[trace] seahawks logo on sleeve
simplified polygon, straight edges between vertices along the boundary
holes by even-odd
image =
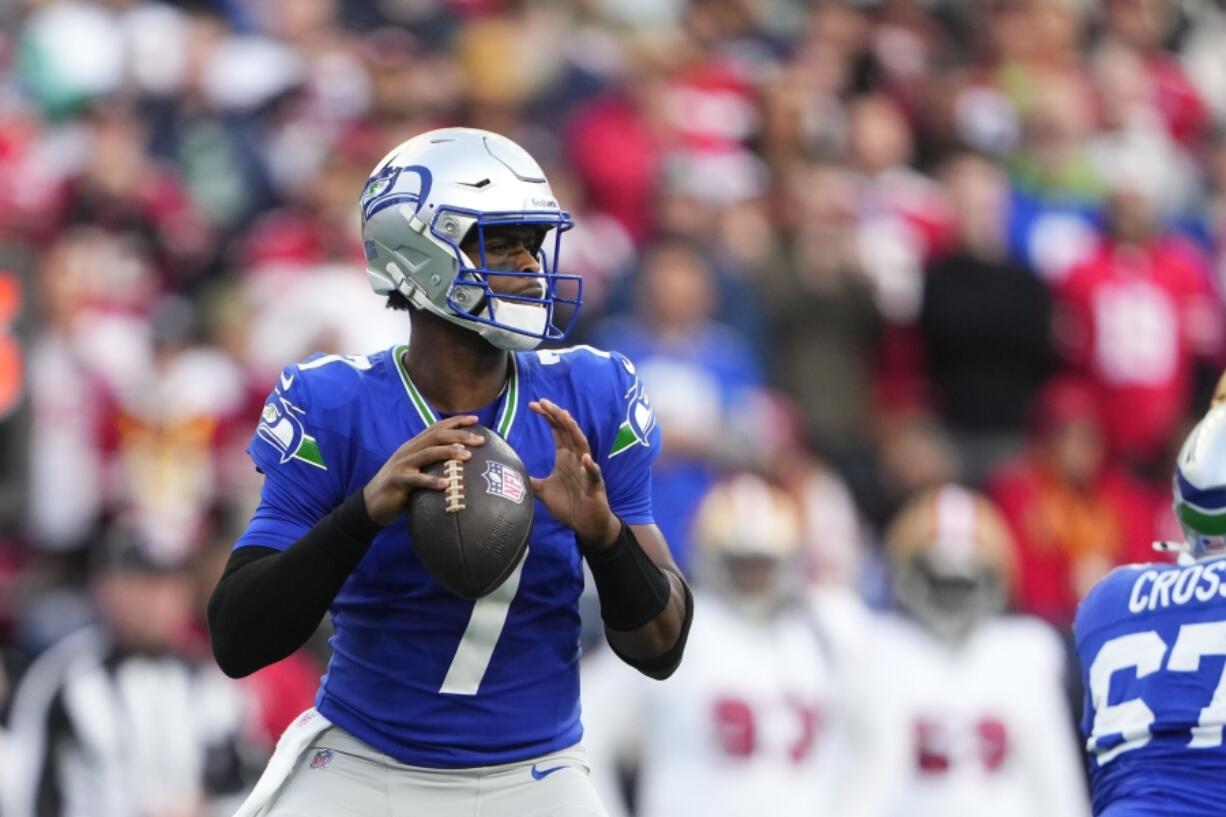
[[[279,452],[281,464],[296,459],[322,470],[327,470],[320,448],[315,438],[306,433],[302,420],[305,412],[277,390],[263,409],[257,431],[257,435]],[[286,376],[282,375],[283,384]]]
[[[625,392],[624,397],[627,402],[626,415],[618,430],[609,454],[610,459],[628,450],[636,445],[650,446],[649,435],[656,425],[656,419],[645,389],[635,371],[633,364],[624,357],[619,360],[634,379],[629,389]]]

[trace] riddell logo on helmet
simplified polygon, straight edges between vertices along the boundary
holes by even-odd
[[[527,200],[527,204],[532,207],[547,208],[557,208],[558,206],[557,199],[541,197],[531,197]]]

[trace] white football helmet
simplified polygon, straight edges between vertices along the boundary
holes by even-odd
[[[956,643],[967,637],[977,623],[1005,610],[1013,572],[1013,546],[1006,522],[989,500],[960,486],[950,484],[923,493],[907,503],[888,528],[885,539],[895,593],[900,605],[916,620],[946,642]]]
[[[1194,559],[1226,555],[1226,405],[1216,405],[1192,430],[1179,453],[1173,479],[1174,510],[1185,536],[1185,545],[1171,549],[1183,550]]]
[[[767,618],[799,596],[803,584],[799,561],[800,545],[803,529],[800,507],[788,493],[750,472],[729,477],[712,487],[701,501],[694,520],[693,538],[698,550],[698,579],[702,587],[718,594],[743,613],[754,618]]]
[[[538,163],[518,144],[496,133],[466,128],[446,128],[423,133],[397,146],[375,167],[360,198],[362,234],[370,284],[377,294],[401,293],[411,304],[478,333],[500,349],[531,349],[544,340],[560,340],[571,330],[581,302],[581,278],[557,273],[561,233],[574,226],[569,214],[561,210]],[[492,226],[527,225],[538,227],[540,242],[533,250],[541,267],[539,273],[489,268],[486,262],[484,231]],[[499,293],[490,288],[491,277],[536,278],[541,285],[537,295]],[[480,256],[471,260],[461,249],[461,243],[474,232]],[[555,306],[560,303],[574,306],[565,326],[555,324]],[[573,298],[559,293],[557,284],[563,280],[575,282]]]

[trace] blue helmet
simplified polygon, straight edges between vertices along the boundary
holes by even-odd
[[[397,146],[374,169],[360,198],[362,231],[369,281],[377,294],[401,293],[412,305],[477,332],[500,349],[531,349],[544,340],[561,340],[571,331],[581,300],[581,278],[557,273],[561,233],[574,226],[569,214],[561,209],[538,163],[518,144],[500,135],[476,129],[448,128],[425,132]],[[484,231],[492,226],[529,225],[543,238],[534,250],[540,271],[493,269],[486,264]],[[508,294],[492,290],[489,282],[497,277],[538,279],[537,294]],[[478,256],[470,259],[460,245],[468,238],[475,237]],[[563,321],[555,309],[560,303],[573,307]]]

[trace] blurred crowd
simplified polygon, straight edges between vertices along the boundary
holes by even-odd
[[[253,508],[260,481],[244,451],[280,366],[314,352],[369,353],[407,338],[406,316],[386,310],[365,284],[356,201],[370,170],[390,147],[429,127],[460,124],[506,133],[542,161],[558,198],[578,223],[562,244],[561,266],[586,278],[576,341],[621,350],[637,363],[666,437],[654,479],[656,514],[680,565],[703,585],[695,512],[726,475],[748,469],[785,488],[801,509],[799,560],[811,587],[840,587],[874,607],[893,607],[897,588],[883,535],[910,499],[954,482],[983,493],[1007,529],[1009,606],[1066,633],[1079,597],[1114,564],[1155,558],[1149,543],[1180,535],[1170,509],[1170,463],[1226,362],[1226,4],[1216,0],[460,0],[11,0],[0,5],[0,713],[16,758],[23,714],[72,704],[23,698],[19,680],[83,630],[107,635],[77,654],[171,656],[185,678],[211,672],[201,610],[238,529]],[[311,696],[327,652],[321,644],[241,682],[243,717],[215,719],[186,767],[202,768],[188,806],[168,800],[153,817],[187,816],[250,783],[244,776]],[[115,580],[159,587],[115,592]],[[50,782],[38,797],[71,799]]]

